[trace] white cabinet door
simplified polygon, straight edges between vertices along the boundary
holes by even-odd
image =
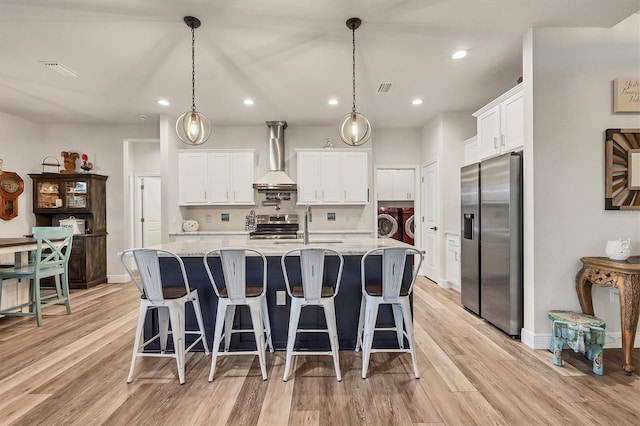
[[[368,156],[367,152],[347,152],[342,155],[340,165],[341,173],[341,179],[343,192],[342,197],[344,203],[355,204],[364,204],[368,203],[368,190],[369,192],[368,177],[369,172],[368,165]]]
[[[377,169],[377,196],[379,200],[394,201],[400,201],[413,200],[415,197],[415,171],[412,169]]]
[[[193,205],[204,204],[207,202],[208,190],[208,157],[206,153],[200,152],[193,153],[185,152],[180,152],[178,159],[178,171],[179,205]]]
[[[376,188],[377,196],[378,200],[394,200],[394,190],[393,185],[394,169],[378,169],[376,172]]]
[[[366,204],[368,200],[368,153],[363,151],[351,151],[353,152],[335,150],[309,151],[302,150],[297,152],[297,168],[298,204],[324,204],[328,205],[351,204]]]
[[[394,171],[394,181],[393,179],[394,187],[394,200],[414,200],[414,191],[415,185],[414,181],[415,177],[415,173],[414,170],[408,169],[398,169]]]
[[[460,237],[456,235],[447,234],[446,239],[446,269],[447,281],[456,288],[459,288],[460,284]]]
[[[255,204],[254,197],[255,192],[253,188],[253,184],[255,180],[254,156],[253,152],[232,153],[231,192],[231,201],[235,204]]]
[[[341,189],[344,182],[341,178],[340,167],[341,159],[338,152],[322,152],[319,157],[321,166],[320,175],[321,173],[320,201],[325,204],[338,203],[342,200],[342,196]]]
[[[320,181],[321,177],[320,172],[320,162],[318,159],[318,153],[312,152],[297,152],[297,187],[298,203],[307,204],[317,203],[319,199],[318,196],[318,189],[320,185]]]
[[[501,132],[503,147],[505,152],[514,150],[523,146],[524,130],[524,117],[523,92],[520,91],[501,103]]]
[[[477,118],[478,146],[479,161],[499,154],[519,149],[523,146],[524,132],[524,109],[523,88],[521,83],[494,100],[473,114]]]
[[[247,204],[254,204],[254,196],[253,183],[255,175],[254,158],[254,151],[248,151],[237,152],[218,150],[199,150],[195,152],[179,152],[179,205]]]
[[[500,108],[498,104],[496,106],[478,117],[477,126],[480,156],[482,158],[487,158],[499,153],[500,145]]]
[[[210,194],[208,202],[211,203],[228,203],[232,201],[231,194],[231,170],[232,168],[231,153],[209,153],[209,180]]]
[[[463,142],[464,148],[464,166],[469,165],[480,161],[478,151],[478,147],[477,136],[475,136]]]

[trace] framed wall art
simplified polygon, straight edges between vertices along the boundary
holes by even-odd
[[[605,210],[640,210],[640,129],[607,129],[605,135]]]

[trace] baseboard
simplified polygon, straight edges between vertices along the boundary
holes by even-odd
[[[118,275],[108,275],[107,278],[107,282],[110,283],[125,283],[130,281],[130,278],[128,274],[120,274]]]
[[[551,333],[532,334],[529,330],[523,329],[521,331],[521,342],[529,347],[533,349],[548,349],[550,344]],[[622,332],[606,332],[606,335],[604,348],[608,349],[613,348],[622,348]],[[637,333],[634,342],[634,348],[640,348],[640,333]]]

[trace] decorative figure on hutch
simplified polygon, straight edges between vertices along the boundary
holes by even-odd
[[[93,168],[93,163],[89,161],[88,160],[88,155],[86,154],[82,154],[81,159],[83,163],[82,164],[80,167],[85,173],[89,173]]]
[[[64,159],[64,169],[59,173],[65,174],[69,174],[76,173],[76,160],[80,157],[77,152],[73,152],[61,151],[61,155]]]

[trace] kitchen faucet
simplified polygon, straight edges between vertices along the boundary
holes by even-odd
[[[304,217],[304,237],[303,235],[304,240],[303,241],[304,245],[308,245],[309,243],[309,237],[308,222],[312,221],[312,214],[311,205],[307,205],[305,206]]]

